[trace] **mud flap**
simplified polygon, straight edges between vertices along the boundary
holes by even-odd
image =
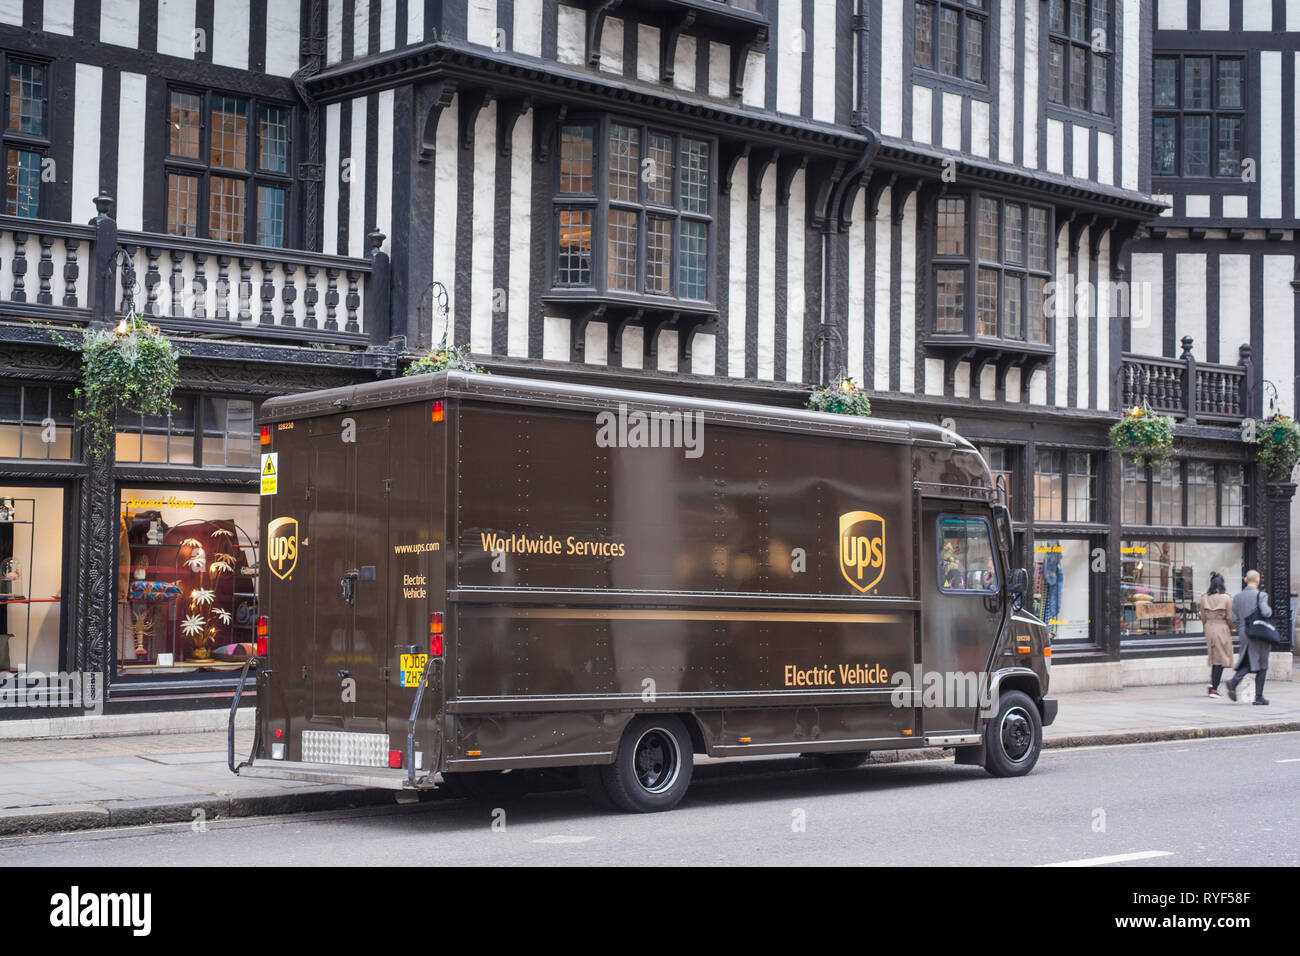
[[[984,744],[955,747],[955,764],[960,765],[984,766],[986,754]]]

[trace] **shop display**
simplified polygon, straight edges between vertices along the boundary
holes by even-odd
[[[255,582],[241,572],[257,564],[257,544],[231,517],[189,518],[169,526],[168,517],[155,508],[132,512],[126,505],[121,516],[127,551],[118,560],[132,570],[130,583],[121,595],[119,663],[123,670],[171,667],[212,668],[242,662],[248,655],[237,656],[238,648],[252,644],[256,613]],[[160,499],[165,506],[175,506],[175,499]]]
[[[1242,572],[1242,545],[1238,542],[1124,541],[1121,548],[1121,635],[1127,637],[1149,637],[1203,633],[1199,599],[1206,591],[1213,573],[1223,574],[1230,595],[1239,589]]]

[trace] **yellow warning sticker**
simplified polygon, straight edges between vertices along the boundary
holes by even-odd
[[[260,486],[260,494],[263,496],[276,495],[278,486],[278,453],[263,453],[261,457]]]

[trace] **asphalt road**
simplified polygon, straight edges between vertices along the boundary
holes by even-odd
[[[497,810],[456,800],[361,810],[210,822],[200,831],[187,824],[0,839],[0,867],[109,865],[490,865],[924,865],[933,866],[1077,864],[1207,866],[1238,864],[1300,866],[1300,819],[1287,802],[1300,788],[1300,733],[1046,751],[1028,778],[994,779],[979,768],[957,767],[949,760],[888,764],[847,771],[804,769],[761,772],[696,781],[680,807],[666,814],[630,815],[597,811],[579,791],[528,796]]]

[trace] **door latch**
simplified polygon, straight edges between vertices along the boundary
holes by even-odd
[[[359,577],[359,570],[353,569],[345,572],[344,576],[340,581],[342,599],[346,605],[353,605],[355,601],[353,582]]]
[[[340,669],[337,671],[337,675],[341,681],[347,679],[350,675],[350,671],[346,669]]]

